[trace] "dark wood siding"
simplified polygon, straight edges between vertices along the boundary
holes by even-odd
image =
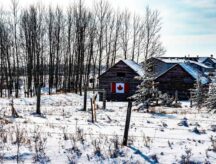
[[[165,73],[156,79],[155,81],[158,82],[158,89],[164,93],[168,93],[170,96],[174,96],[176,91],[178,91],[179,99],[184,100],[186,100],[190,98],[190,89],[193,88],[195,81],[195,79],[179,65],[177,65],[173,67]]]
[[[140,76],[137,73],[122,61],[120,61],[112,67],[99,77],[99,88],[101,89],[105,89],[106,91],[106,97],[108,101],[127,101],[127,98],[131,96],[136,92],[137,88],[137,86],[142,82],[139,80],[135,79],[135,77]],[[114,83],[119,83],[117,82],[128,83],[129,87],[129,89],[128,93],[119,94],[111,92],[111,84]],[[125,74],[125,76],[123,77],[119,77],[116,75],[120,73],[121,74]],[[101,94],[100,97],[102,97]]]
[[[156,58],[150,58],[148,62],[150,62],[150,63],[152,66],[152,74],[156,77],[163,73],[173,66],[176,65],[171,63],[166,63]]]

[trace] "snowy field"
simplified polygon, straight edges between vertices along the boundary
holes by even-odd
[[[128,148],[121,145],[123,137],[125,121],[126,117],[127,103],[113,102],[107,102],[107,110],[97,109],[97,123],[91,123],[90,103],[88,102],[89,112],[82,111],[83,98],[78,95],[72,94],[58,94],[53,96],[42,95],[41,110],[44,116],[38,116],[34,114],[36,106],[36,98],[24,98],[14,99],[14,106],[18,113],[22,117],[14,119],[10,117],[11,113],[10,100],[6,99],[0,99],[0,123],[1,127],[0,136],[0,162],[7,163],[16,163],[16,154],[19,147],[20,161],[24,163],[51,163],[55,164],[68,163],[80,163],[84,164],[89,163],[136,163],[140,164],[147,163],[163,163],[167,164],[174,163],[183,163],[189,161],[196,163],[216,163],[216,116],[213,114],[206,113],[204,109],[198,112],[196,109],[190,108],[188,103],[184,102],[181,108],[168,108],[162,107],[152,108],[153,113],[137,112],[134,107],[132,113],[129,134]],[[98,102],[100,108],[102,103]]]

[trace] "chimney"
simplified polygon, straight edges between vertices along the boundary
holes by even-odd
[[[211,54],[211,58],[213,58],[213,54]]]

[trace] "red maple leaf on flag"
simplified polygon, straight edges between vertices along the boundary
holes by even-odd
[[[123,88],[120,84],[117,88],[118,90],[122,90]]]

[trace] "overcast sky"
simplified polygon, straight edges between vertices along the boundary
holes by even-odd
[[[153,9],[157,9],[161,13],[162,21],[162,29],[161,33],[162,37],[162,41],[167,51],[166,56],[184,56],[190,54],[190,56],[209,56],[213,53],[216,58],[216,0],[108,0],[114,7],[127,8],[133,12],[134,11],[142,15],[146,6],[149,5]],[[30,4],[34,4],[38,2],[42,2],[42,4],[47,5],[51,4],[54,5],[58,4],[59,6],[66,7],[75,0],[19,0],[20,7],[24,7]],[[10,4],[10,0],[0,0],[0,4],[5,8],[9,8]],[[85,5],[90,6],[94,0],[85,0]]]

